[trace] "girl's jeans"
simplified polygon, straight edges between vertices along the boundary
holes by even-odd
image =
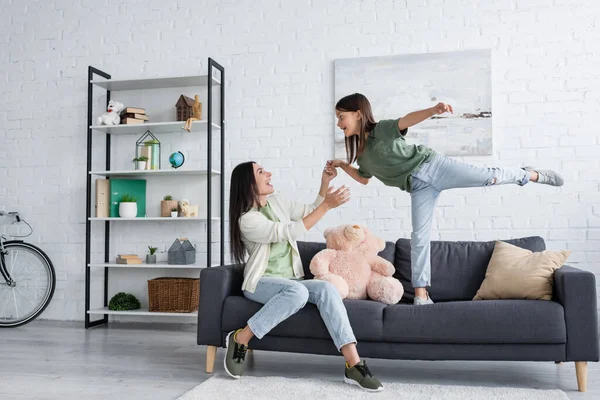
[[[416,171],[412,175],[411,208],[412,219],[411,252],[412,286],[416,288],[430,286],[431,273],[430,256],[430,232],[434,210],[440,193],[444,190],[455,188],[465,188],[509,184],[525,185],[529,180],[529,172],[520,168],[484,168],[471,165],[437,154],[429,162],[425,163]]]
[[[260,339],[281,322],[297,312],[308,302],[316,305],[337,349],[341,350],[344,345],[357,342],[352,330],[343,301],[336,288],[330,282],[318,280],[293,280],[285,278],[271,277],[262,277],[259,281],[253,294],[243,290],[244,296],[251,300],[265,305],[247,322],[250,328],[256,337]]]

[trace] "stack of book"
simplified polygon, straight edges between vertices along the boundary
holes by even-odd
[[[134,254],[118,254],[116,260],[117,264],[142,264],[142,260],[138,255]]]
[[[145,109],[141,108],[131,107],[125,107],[120,114],[121,120],[121,124],[141,124],[149,120],[149,116],[146,114]]]

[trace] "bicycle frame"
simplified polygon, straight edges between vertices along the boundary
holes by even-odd
[[[14,287],[15,283],[10,274],[6,265],[5,256],[7,252],[4,247],[4,243],[8,241],[6,235],[0,235],[0,273],[6,282],[9,287]],[[11,216],[15,218],[16,222],[22,222],[18,212],[10,212],[6,213],[4,212],[0,212],[0,217],[7,216]]]
[[[4,243],[6,238],[3,234],[1,237],[0,235],[0,273],[6,282],[9,287],[14,287],[15,283],[11,277],[8,271],[5,260],[5,256],[7,253],[4,247]]]

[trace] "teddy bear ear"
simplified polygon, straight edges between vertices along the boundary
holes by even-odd
[[[332,233],[333,229],[331,228],[326,228],[323,233],[324,238],[326,238]]]

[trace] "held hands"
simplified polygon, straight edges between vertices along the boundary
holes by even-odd
[[[323,203],[330,209],[336,208],[350,200],[350,189],[345,186],[341,186],[340,188],[334,191],[334,187],[329,187],[324,201]]]
[[[326,169],[328,168],[330,169],[341,168],[346,162],[342,160],[328,160],[326,164]]]
[[[451,105],[444,103],[441,102],[437,104],[437,105],[433,107],[434,115],[438,115],[447,112],[453,113],[453,110]]]
[[[326,165],[324,169],[323,168],[322,178],[322,182],[328,185],[337,175],[337,170]]]

